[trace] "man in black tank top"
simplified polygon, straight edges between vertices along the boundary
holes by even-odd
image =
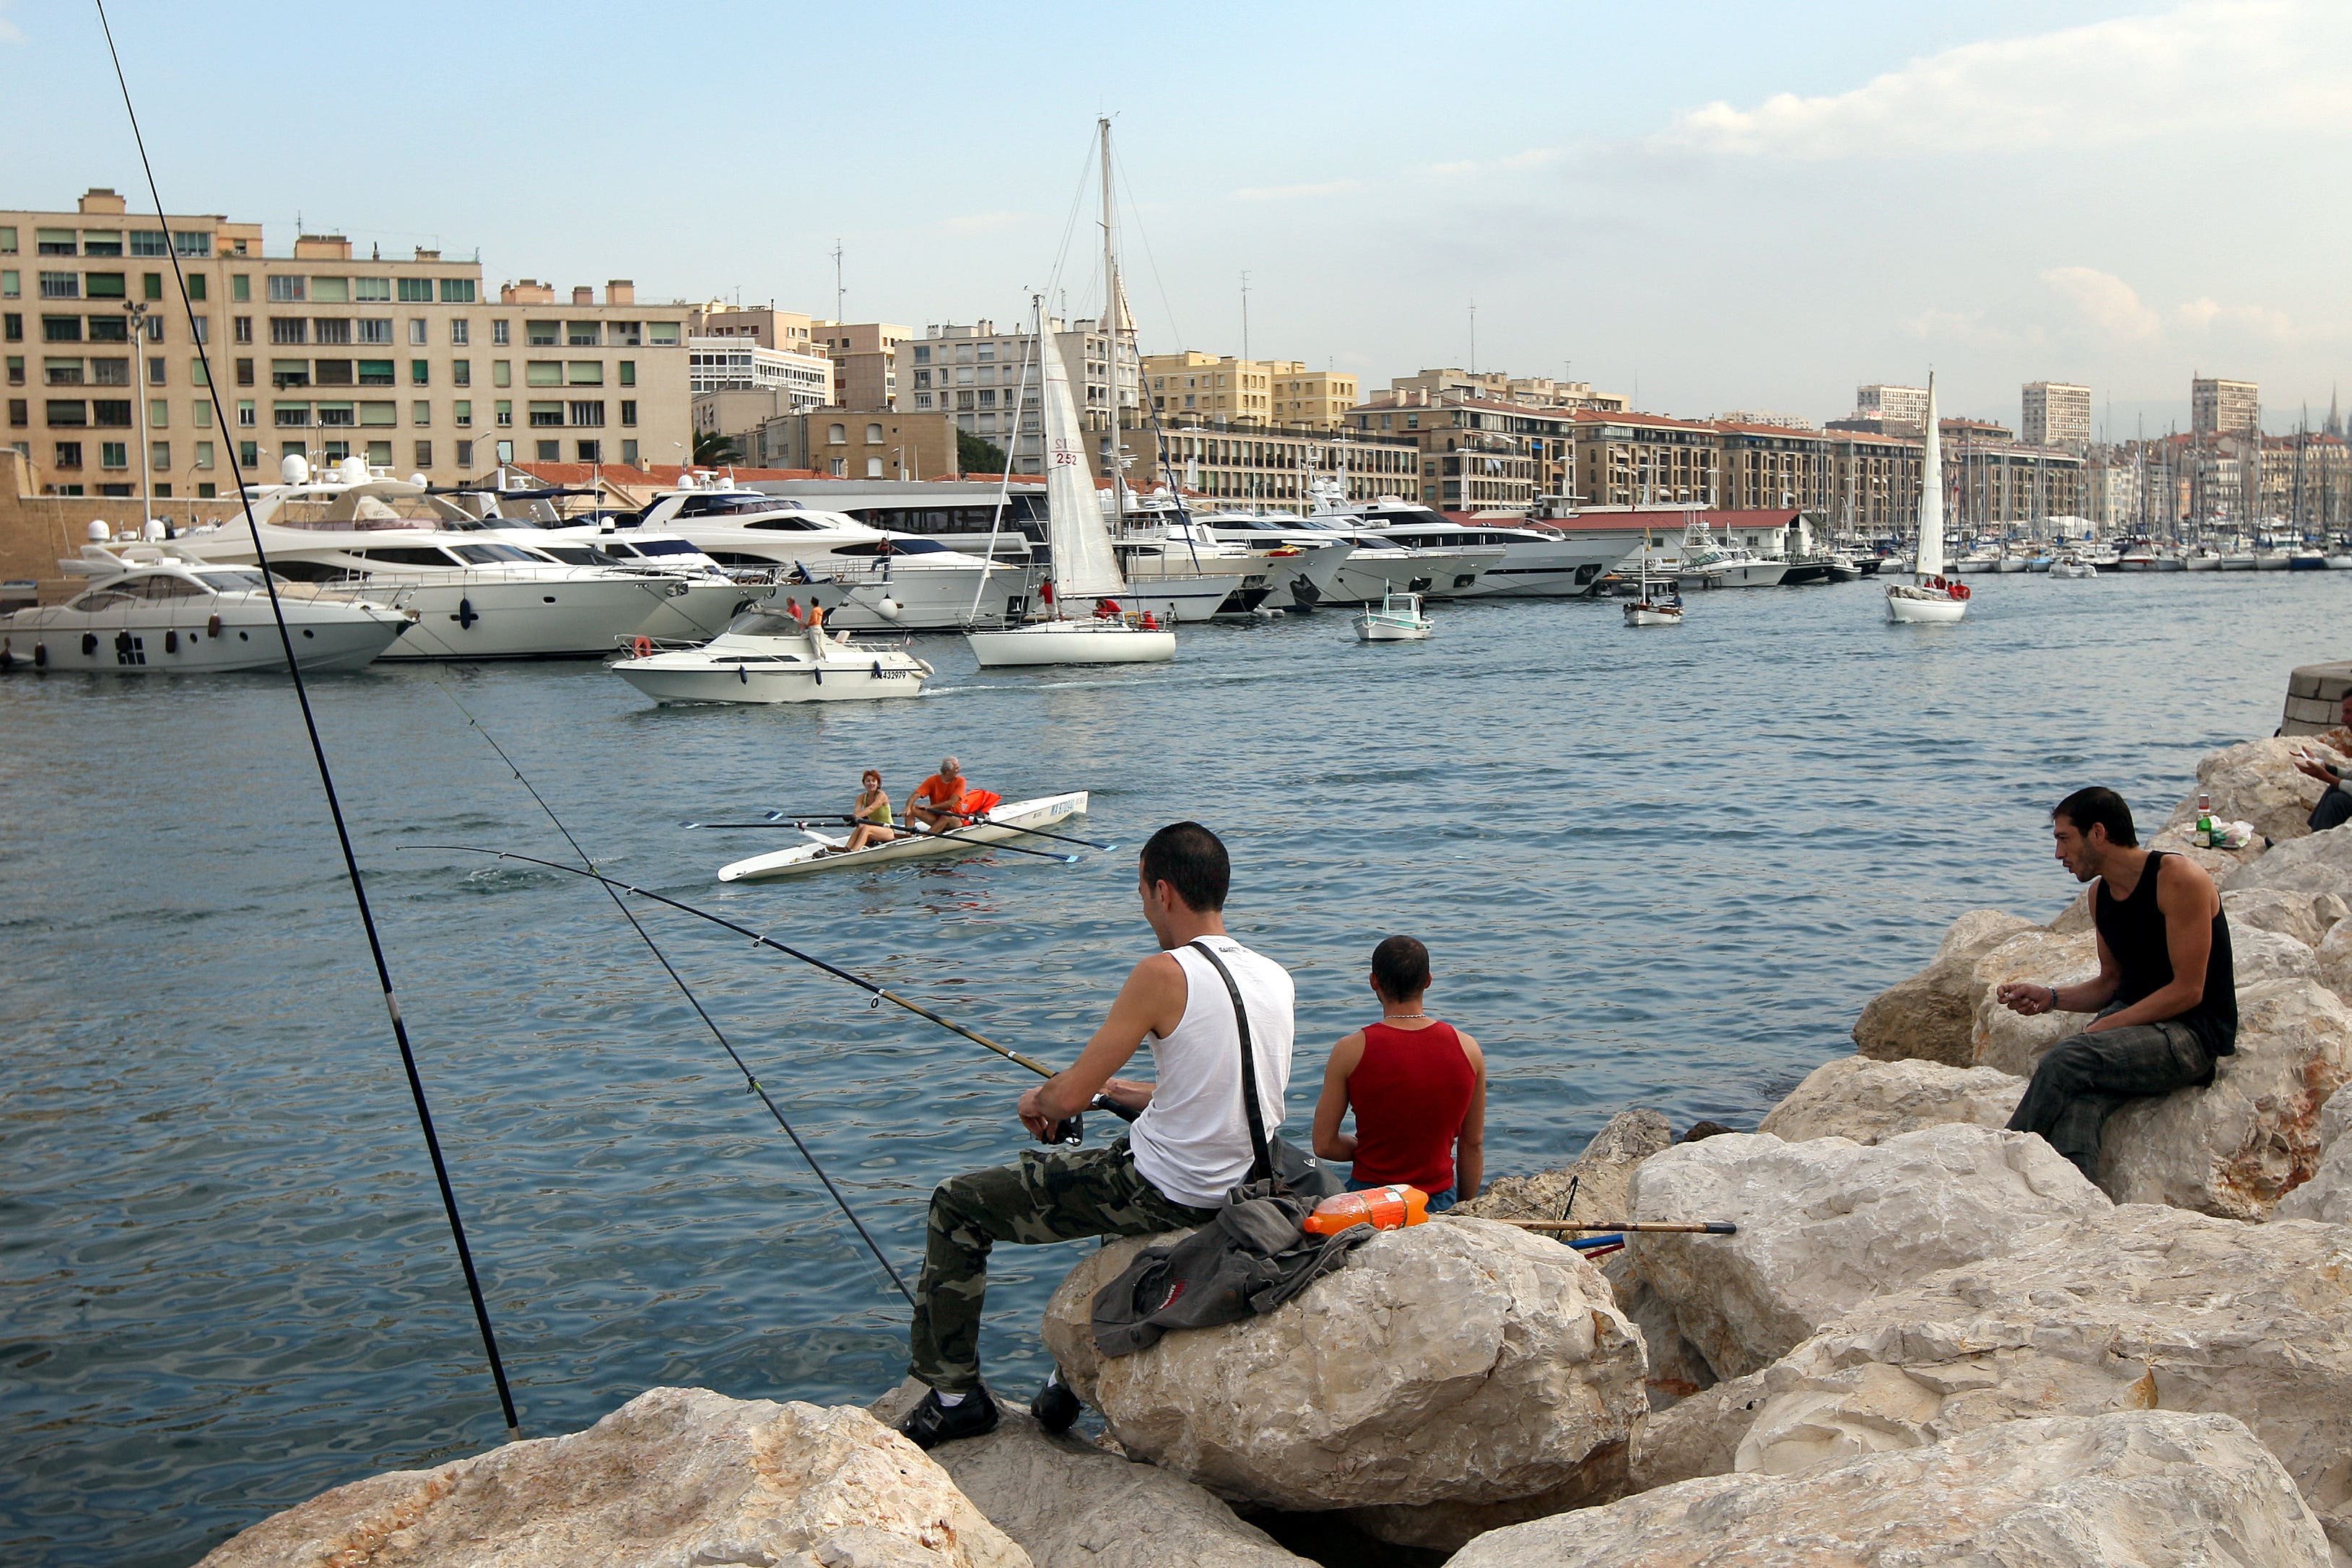
[[[2067,796],[2052,813],[2056,858],[2082,881],[2090,882],[2101,969],[2095,979],[2065,986],[2011,982],[2000,987],[1997,1000],[2021,1015],[2036,1016],[2056,1010],[2098,1014],[2084,1031],[2060,1042],[2042,1058],[2010,1122],[2010,1130],[2040,1133],[2095,1182],[2103,1122],[2125,1100],[2212,1083],[2217,1057],[2233,1053],[2238,1019],[2230,933],[2218,892],[2208,873],[2187,857],[2139,848],[2128,805],[2113,791],[2094,786]]]

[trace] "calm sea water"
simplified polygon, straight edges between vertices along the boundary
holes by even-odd
[[[1442,605],[1433,643],[1359,647],[1338,615],[1187,632],[1178,665],[1110,673],[980,673],[952,638],[923,644],[943,675],[923,700],[828,710],[656,709],[595,666],[374,670],[313,688],[530,1435],[579,1428],[650,1384],[702,1384],[736,1395],[868,1400],[900,1373],[904,1305],[638,942],[592,884],[411,845],[462,842],[562,858],[562,842],[448,698],[478,714],[608,868],[807,947],[1039,1056],[1069,1058],[1150,939],[1135,908],[1131,851],[1155,826],[1189,816],[1225,835],[1236,865],[1232,928],[1297,973],[1301,1042],[1290,1104],[1303,1120],[1329,1042],[1369,1016],[1362,972],[1379,936],[1413,931],[1433,951],[1436,1007],[1479,1035],[1494,1065],[1489,1170],[1557,1163],[1625,1104],[1748,1125],[1811,1067],[1841,1051],[1860,1003],[1924,961],[1946,921],[1971,906],[2055,912],[2074,889],[2048,858],[2044,812],[2068,788],[2105,782],[2160,820],[2206,749],[2272,730],[2291,665],[2340,654],[2352,575],[1986,578],[1962,627],[1889,628],[1871,584],[1696,597],[1682,629],[1627,631],[1612,604]],[[504,1434],[289,689],[274,679],[0,681],[0,1558],[13,1563],[185,1564],[239,1527],[332,1484],[478,1450]],[[911,1279],[932,1184],[1017,1151],[1020,1070],[838,983],[682,916],[647,922]],[[721,888],[714,868],[782,836],[685,830],[687,819],[843,804],[869,763],[903,795],[946,751],[1005,795],[1091,790],[1086,833],[1123,846],[1070,867],[1011,855],[769,886]],[[993,1376],[1024,1393],[1042,1373],[1035,1315],[1073,1251],[1001,1250],[985,1351]]]

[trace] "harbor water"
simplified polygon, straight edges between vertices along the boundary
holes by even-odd
[[[580,1428],[651,1384],[833,1403],[877,1396],[902,1371],[905,1306],[650,955],[593,884],[425,845],[474,845],[564,858],[564,845],[457,705],[496,736],[606,869],[855,968],[980,1031],[1053,1060],[1072,1057],[1150,938],[1138,912],[1132,851],[1157,825],[1192,816],[1225,836],[1236,865],[1231,928],[1297,973],[1300,1043],[1288,1102],[1301,1131],[1330,1042],[1372,1016],[1364,967],[1382,934],[1423,936],[1437,972],[1431,1006],[1478,1036],[1492,1065],[1488,1172],[1558,1164],[1623,1105],[1744,1125],[1832,1054],[1867,996],[1925,962],[1944,925],[1974,906],[2053,915],[2075,889],[2049,857],[2047,807],[2081,784],[2117,786],[2153,826],[2188,789],[2200,753],[2273,729],[2290,666],[2339,655],[2352,574],[1984,578],[1960,626],[1889,627],[1874,584],[1693,595],[1685,626],[1629,631],[1613,602],[1438,605],[1429,643],[1358,646],[1339,614],[1186,629],[1173,666],[981,673],[952,637],[918,642],[942,672],[921,700],[817,709],[656,709],[595,665],[375,669],[312,689],[529,1436]],[[33,678],[0,679],[0,863],[8,894],[0,921],[0,1559],[14,1564],[185,1564],[241,1526],[337,1483],[467,1454],[503,1439],[502,1424],[290,692],[282,679]],[[911,1281],[933,1183],[1017,1152],[1020,1069],[834,980],[702,923],[641,905],[649,927]],[[1008,853],[774,884],[720,886],[717,865],[788,841],[786,832],[687,829],[686,821],[844,807],[870,764],[899,801],[946,752],[1006,798],[1086,788],[1094,807],[1075,830],[1121,847],[1067,865]],[[999,1250],[983,1350],[992,1379],[1024,1398],[1045,1370],[1034,1322],[1076,1248]]]

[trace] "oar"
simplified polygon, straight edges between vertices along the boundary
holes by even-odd
[[[908,837],[966,844],[973,847],[992,849],[1001,849],[1044,858],[1065,864],[1076,864],[1076,856],[1032,849],[994,841],[981,840],[959,837],[961,829],[952,829],[943,833],[910,828],[903,830]],[[1003,826],[1007,825],[995,824],[991,826]]]
[[[1547,1232],[1601,1233],[1631,1232],[1641,1233],[1680,1233],[1718,1235],[1737,1235],[1737,1226],[1731,1222],[1602,1222],[1597,1223],[1547,1220],[1504,1219],[1499,1222],[1521,1228]]]
[[[796,827],[806,824],[824,822],[832,823],[847,822],[855,819],[844,814],[830,814],[794,818],[771,818],[758,821],[738,822],[705,822],[692,821],[682,824],[684,827],[691,829],[723,828],[728,829]]]
[[[1104,851],[1114,851],[1118,846],[1114,843],[1100,843],[1071,836],[1059,834],[1003,821],[993,820],[983,815],[966,816],[967,825],[984,825],[1008,828],[1045,838]]]

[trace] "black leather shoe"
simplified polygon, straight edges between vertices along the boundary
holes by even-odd
[[[929,1392],[896,1428],[926,1451],[942,1443],[980,1436],[993,1430],[999,1423],[1000,1410],[983,1385],[971,1390],[956,1406],[941,1406],[936,1391]]]
[[[1033,1416],[1046,1433],[1055,1435],[1067,1431],[1084,1409],[1080,1398],[1061,1380],[1057,1367],[1033,1399],[1030,1408]]]

